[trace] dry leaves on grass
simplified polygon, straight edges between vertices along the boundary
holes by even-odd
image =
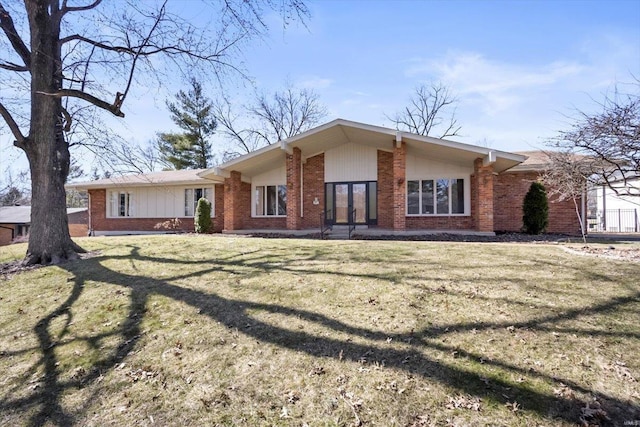
[[[635,382],[636,378],[631,374],[631,372],[624,362],[620,361],[616,361],[613,363],[605,366],[605,369],[616,373],[618,377],[626,381]]]
[[[584,427],[599,427],[607,424],[610,420],[607,414],[601,407],[600,403],[598,401],[594,401],[590,403],[587,403],[585,407],[581,408],[580,425]]]
[[[466,409],[474,411],[481,411],[481,399],[477,397],[473,396],[466,396],[461,394],[454,397],[448,396],[448,403],[444,406],[448,409],[458,409],[456,408]]]

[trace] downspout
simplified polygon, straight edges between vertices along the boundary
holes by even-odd
[[[93,236],[94,234],[93,228],[92,225],[92,201],[91,194],[88,190],[87,192],[88,196],[88,232],[89,236]],[[105,191],[105,203],[107,198],[106,195],[106,189]]]
[[[581,221],[583,225],[584,234],[586,235],[588,234],[587,219],[587,201],[588,193],[585,185],[583,188],[582,197],[582,204],[581,208],[582,212]]]

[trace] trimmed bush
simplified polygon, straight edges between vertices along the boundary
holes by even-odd
[[[195,213],[194,221],[195,229],[195,233],[209,233],[212,227],[211,214],[211,203],[205,198],[200,198],[198,201]]]
[[[548,200],[545,188],[540,182],[533,182],[524,198],[523,205],[523,232],[530,234],[539,234],[545,231],[548,224]]]

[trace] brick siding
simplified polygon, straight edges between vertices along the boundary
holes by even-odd
[[[406,229],[406,143],[402,141],[399,147],[394,143],[393,156],[393,175],[392,179],[393,193],[393,229],[401,231]]]
[[[522,230],[522,219],[523,214],[522,207],[524,197],[529,189],[531,183],[539,179],[539,174],[535,172],[506,172],[495,177],[494,200],[495,224],[495,231],[518,232]],[[575,211],[575,207],[572,200],[558,201],[556,197],[549,197],[549,225],[546,232],[573,235],[580,235],[580,224]]]
[[[301,215],[301,172],[302,174],[301,151],[298,147],[294,147],[292,154],[286,154],[286,171],[287,193],[287,203],[286,210],[287,214],[286,223],[286,229],[295,230],[300,228],[302,224]]]
[[[474,230],[519,232],[522,226],[522,202],[531,182],[538,179],[537,172],[510,172],[494,175],[492,166],[483,167],[481,158],[474,162],[474,173],[470,178],[471,216],[422,216],[418,217],[406,216],[406,146],[396,147],[394,143],[393,152],[377,150],[377,179],[378,227],[382,229]],[[214,231],[248,229],[312,229],[320,226],[320,216],[325,207],[324,180],[324,153],[307,159],[296,177],[295,164],[301,154],[298,149],[294,149],[294,154],[288,156],[287,166],[288,188],[288,211],[299,215],[300,205],[295,208],[296,196],[300,194],[299,173],[303,175],[303,194],[298,203],[303,202],[304,215],[295,221],[282,217],[251,217],[251,184],[242,182],[240,173],[234,171],[224,184],[215,184],[215,204]],[[106,190],[89,190],[91,198],[91,225],[95,231],[158,231],[154,226],[174,218],[106,218]],[[560,202],[550,197],[548,232],[575,235],[580,233],[580,227],[572,200]],[[193,232],[193,218],[179,218],[182,222],[179,231]],[[74,235],[86,235],[86,229],[73,231]],[[315,197],[319,203],[313,204]]]
[[[11,244],[13,237],[13,231],[7,228],[0,228],[0,246],[3,246]],[[11,224],[0,224],[4,227],[13,227],[13,225]]]
[[[384,229],[392,229],[394,224],[393,205],[394,201],[393,194],[394,189],[393,182],[393,153],[378,150],[377,163],[378,169],[377,173],[378,211],[378,227]]]
[[[303,166],[303,203],[304,215],[302,221],[302,227],[307,229],[320,227],[320,217],[325,208],[324,164],[324,154],[320,154],[307,159]],[[317,197],[319,203],[314,206],[313,202]]]
[[[483,166],[483,160],[479,158],[474,161],[475,188],[474,186],[471,191],[476,193],[476,211],[474,212],[477,231],[490,232],[494,231],[494,178],[492,165]]]

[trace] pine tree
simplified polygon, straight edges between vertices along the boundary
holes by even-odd
[[[539,234],[545,231],[548,224],[548,201],[545,186],[539,182],[533,182],[525,196],[523,203],[523,231],[529,234]]]
[[[212,165],[212,148],[209,139],[215,132],[217,123],[212,113],[212,103],[210,99],[204,96],[202,86],[196,79],[190,79],[191,89],[186,93],[181,90],[176,95],[177,103],[167,101],[167,107],[171,114],[172,121],[185,132],[179,133],[159,133],[157,142],[160,154],[164,161],[171,164],[175,169],[192,169],[207,168]]]

